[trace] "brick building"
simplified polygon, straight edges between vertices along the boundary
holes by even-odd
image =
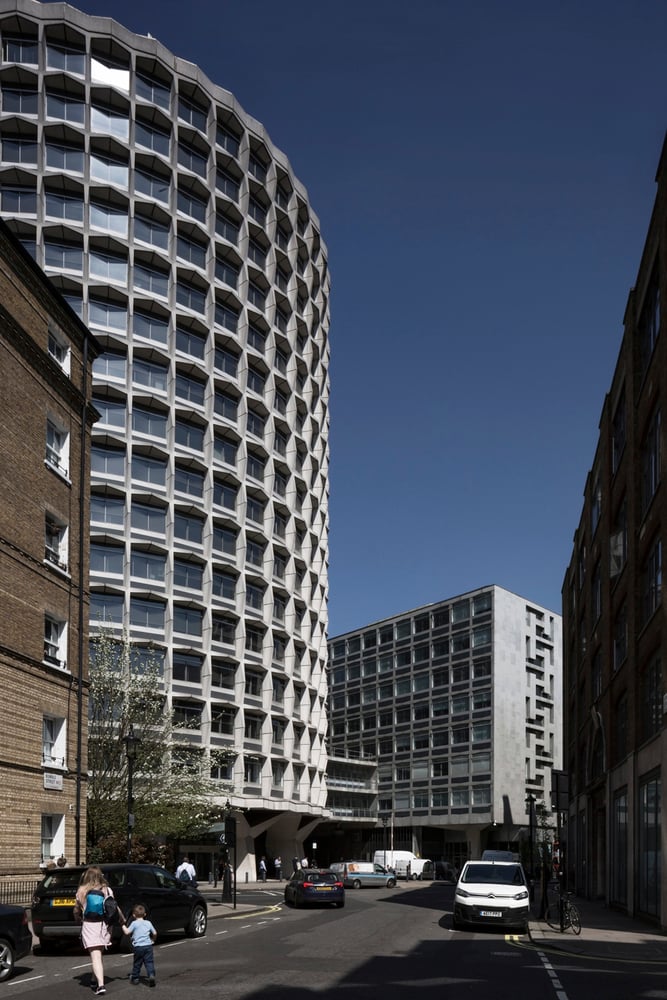
[[[624,334],[612,383],[603,405],[598,444],[585,487],[584,503],[563,588],[563,617],[566,739],[565,765],[570,775],[570,804],[567,833],[568,869],[577,891],[667,925],[667,892],[660,867],[666,834],[661,825],[661,776],[667,762],[667,741],[664,723],[664,665],[667,660],[667,625],[662,587],[662,551],[667,529],[667,494],[660,481],[663,446],[662,410],[667,410],[667,346],[661,330],[661,303],[666,295],[667,213],[667,160],[664,149],[657,175],[657,196],[635,286],[630,293],[624,319]]]
[[[0,603],[3,625],[0,637],[0,703],[2,707],[0,749],[0,873],[33,870],[53,857],[80,858],[85,848],[85,741],[87,665],[87,642],[83,641],[87,621],[89,435],[96,412],[90,404],[92,362],[98,351],[94,339],[5,225],[0,222],[0,425],[3,429],[0,457]]]

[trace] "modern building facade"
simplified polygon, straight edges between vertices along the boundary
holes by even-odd
[[[4,224],[0,222],[0,425],[3,429],[0,468],[0,606],[2,610],[2,633],[0,637],[0,693],[4,731],[0,743],[0,874],[31,872],[63,855],[73,862],[85,845],[86,787],[85,729],[87,720],[88,649],[84,640],[88,614],[88,489],[91,425],[96,415],[91,403],[92,365],[98,349],[92,337]]]
[[[667,925],[667,891],[661,865],[666,833],[662,830],[661,779],[667,764],[664,669],[667,662],[667,624],[662,586],[662,555],[667,529],[667,495],[661,481],[664,450],[663,411],[667,411],[667,356],[661,306],[667,292],[667,161],[664,148],[657,175],[657,196],[635,285],[629,296],[624,318],[624,334],[612,382],[602,409],[599,440],[585,487],[584,502],[563,587],[566,729],[566,766],[571,784],[568,838],[569,866],[578,891]]]
[[[488,847],[518,848],[530,829],[530,798],[551,810],[551,771],[561,767],[562,663],[561,616],[494,585],[362,627],[330,640],[330,756],[377,763],[377,785],[372,772],[360,773],[357,787],[332,788],[330,806],[334,817],[357,816],[358,830],[350,845],[356,857],[387,846],[458,864]]]
[[[102,416],[94,431],[91,482],[91,626],[127,632],[137,646],[153,644],[163,661],[164,692],[191,741],[193,758],[204,759],[217,746],[234,750],[229,765],[213,772],[224,799],[246,809],[240,831],[251,867],[253,850],[290,856],[301,845],[300,823],[325,814],[328,513],[328,275],[326,251],[305,190],[262,126],[243,112],[232,95],[150,37],[134,35],[110,19],[87,16],[66,5],[0,0],[0,143],[0,208],[2,215],[103,346],[94,368],[94,402]]]

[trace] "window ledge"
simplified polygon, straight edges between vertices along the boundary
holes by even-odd
[[[51,471],[61,479],[69,486],[71,487],[72,483],[69,477],[68,471],[54,464],[45,458],[44,463],[45,467]]]

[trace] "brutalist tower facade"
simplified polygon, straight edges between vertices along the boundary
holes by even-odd
[[[300,840],[299,823],[324,814],[328,512],[328,276],[326,251],[305,190],[262,126],[196,66],[173,55],[153,38],[133,34],[111,19],[86,16],[68,5],[0,0],[0,144],[0,206],[2,215],[103,346],[94,368],[94,397],[101,419],[94,428],[91,483],[91,624],[128,632],[136,645],[154,643],[163,662],[164,689],[178,719],[187,723],[194,754],[228,746],[234,756],[214,777],[233,784],[232,804],[247,807],[248,836],[259,852],[292,854]]]

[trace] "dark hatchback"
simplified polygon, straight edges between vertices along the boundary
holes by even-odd
[[[30,930],[27,913],[24,907],[0,904],[0,983],[10,978],[14,970],[15,962],[30,953],[32,946],[32,934]]]
[[[345,891],[343,882],[338,874],[329,870],[317,869],[300,869],[294,873],[285,886],[284,897],[286,905],[297,907],[315,903],[343,907],[345,903]]]
[[[119,864],[100,864],[103,872],[123,913],[129,921],[132,908],[137,903],[143,904],[159,935],[172,931],[182,931],[192,937],[202,936],[206,933],[208,915],[206,900],[199,892],[160,867],[146,864]],[[35,889],[31,907],[33,932],[43,948],[57,942],[73,942],[80,934],[80,925],[75,922],[74,915],[75,894],[86,866],[51,870]],[[111,928],[112,940],[119,943],[123,935],[120,926]]]

